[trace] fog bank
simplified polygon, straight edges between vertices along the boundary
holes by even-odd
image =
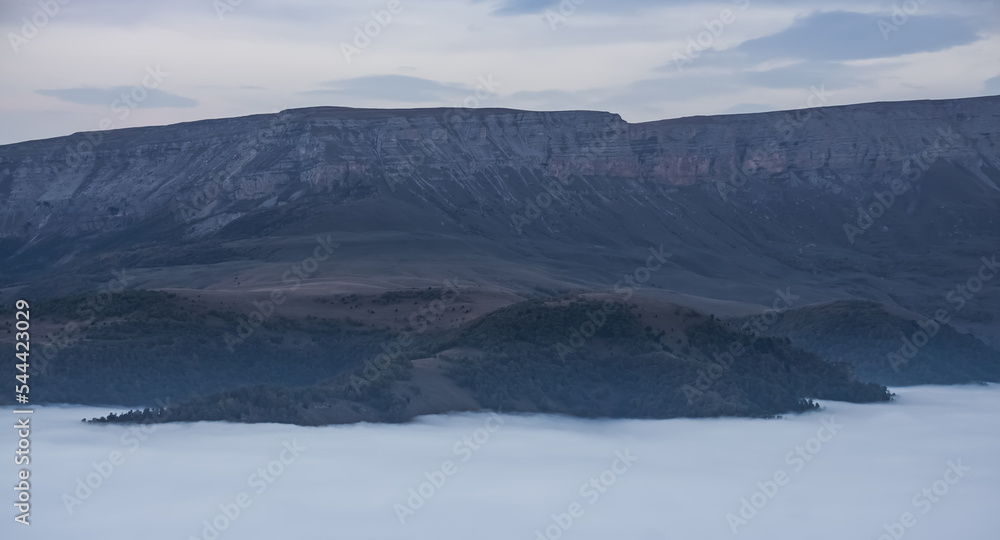
[[[983,386],[902,388],[893,403],[870,405],[823,402],[823,411],[773,420],[728,419],[645,421],[588,421],[558,417],[475,414],[427,417],[408,425],[360,425],[311,428],[284,425],[172,424],[141,428],[80,423],[81,418],[107,414],[108,410],[85,407],[38,407],[31,420],[31,527],[14,523],[15,510],[7,503],[0,538],[50,539],[333,539],[609,539],[876,539],[895,533],[908,540],[951,538],[996,539],[996,526],[991,520],[1000,492],[1000,385]],[[3,438],[2,480],[8,501],[15,500],[17,431],[9,428]]]

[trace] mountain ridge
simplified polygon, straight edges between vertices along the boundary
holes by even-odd
[[[836,301],[865,301],[929,318],[950,305],[949,292],[971,279],[1000,243],[1000,97],[830,107],[796,111],[629,124],[613,113],[440,109],[404,112],[328,108],[108,132],[77,153],[66,145],[89,142],[83,135],[0,147],[0,294],[4,302],[24,297],[50,310],[38,339],[53,370],[52,393],[100,403],[79,380],[113,380],[113,394],[129,401],[168,379],[178,399],[198,398],[266,383],[267,359],[285,348],[316,372],[330,377],[364,361],[386,332],[407,331],[412,302],[396,298],[452,282],[468,283],[467,300],[431,324],[433,333],[454,330],[517,303],[594,294],[649,308],[649,319],[667,317],[679,304],[709,317],[782,316],[786,311]],[[1000,344],[1000,281],[980,281],[975,294],[950,313],[950,328],[898,382],[948,382],[993,376],[993,352]],[[94,297],[132,307],[143,297],[104,292],[115,276],[127,276],[126,290],[170,292],[176,314],[156,318],[137,307],[137,322],[59,312]],[[857,308],[886,326],[882,336],[840,333],[848,348],[803,339],[803,346],[833,352],[863,367],[867,382],[884,384],[885,366],[863,366],[909,326],[876,310]],[[175,371],[208,353],[220,374],[188,389],[175,385],[187,375]],[[234,349],[223,341],[255,319],[271,320],[249,345]],[[977,362],[964,372],[949,363],[948,350],[974,350]],[[52,345],[71,323],[81,330],[66,346]],[[848,328],[815,323],[799,311],[795,328]],[[316,356],[322,342],[340,351],[331,361]],[[285,384],[299,385],[313,370],[291,373]],[[129,364],[136,351],[144,351],[151,365]],[[729,395],[743,412],[754,409],[736,392]],[[849,369],[835,376],[854,385]],[[812,353],[789,346],[796,359]],[[142,374],[131,382],[114,373]]]

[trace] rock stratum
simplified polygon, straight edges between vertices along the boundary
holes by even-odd
[[[821,193],[858,198],[895,179],[917,180],[927,166],[940,160],[970,176],[968,189],[999,190],[1000,170],[996,139],[1000,116],[999,98],[976,98],[958,100],[882,103],[783,112],[687,118],[629,125],[616,114],[584,111],[534,112],[500,109],[367,110],[330,107],[290,110],[276,114],[89,133],[0,147],[1,236],[10,239],[31,239],[40,235],[72,237],[102,230],[118,229],[165,215],[192,222],[188,235],[206,234],[238,218],[269,207],[328,196],[337,200],[393,194],[396,187],[447,209],[515,210],[547,180],[577,177],[597,194],[641,194],[685,186],[710,186],[722,194],[756,181],[809,187]]]

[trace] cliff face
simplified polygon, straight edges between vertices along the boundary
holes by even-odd
[[[0,147],[0,207],[4,216],[0,236],[31,238],[42,232],[67,236],[134,223],[165,212],[184,222],[200,224],[188,232],[201,235],[253,210],[324,194],[346,197],[391,193],[399,183],[423,196],[466,197],[486,203],[513,202],[508,181],[536,182],[549,173],[565,175],[575,166],[583,173],[601,174],[610,170],[637,177],[636,159],[629,150],[628,125],[615,115],[589,112],[537,113],[503,110],[444,110],[376,111],[318,107],[259,116],[88,134]],[[589,140],[601,137],[607,129],[617,130],[615,147],[587,154]]]
[[[616,115],[596,112],[527,112],[501,109],[457,110],[440,109],[385,111],[327,108],[290,110],[278,114],[82,134],[0,147],[0,236],[27,241],[46,235],[69,236],[124,227],[164,214],[188,225],[187,235],[203,235],[256,210],[325,194],[337,197],[393,197],[397,187],[447,206],[480,205],[514,211],[548,179],[582,178],[597,192],[645,192],[664,186],[709,185],[724,194],[756,180],[786,180],[811,185],[823,193],[856,198],[893,179],[922,172],[920,164],[943,160],[967,172],[985,189],[996,191],[1000,182],[1000,98],[872,104],[774,113],[688,118],[630,125]]]
[[[26,287],[35,294],[57,294],[57,289],[90,290],[113,270],[130,269],[139,288],[231,289],[248,278],[262,288],[280,285],[282,270],[306,257],[318,234],[340,244],[336,266],[323,266],[310,279],[315,286],[384,288],[457,276],[475,283],[519,290],[610,289],[657,246],[674,256],[643,288],[642,294],[660,290],[709,298],[771,304],[775,288],[794,287],[803,302],[860,297],[933,314],[958,276],[970,275],[1000,247],[1000,97],[953,100],[871,104],[774,113],[687,118],[629,125],[615,114],[583,111],[531,112],[500,109],[365,110],[325,107],[246,117],[83,134],[0,147],[0,295]],[[989,286],[956,317],[999,340],[1000,292]]]

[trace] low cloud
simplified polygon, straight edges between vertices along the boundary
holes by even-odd
[[[38,407],[31,421],[33,525],[26,528],[9,518],[0,523],[0,537],[26,539],[81,538],[165,540],[203,538],[207,520],[225,526],[217,540],[367,538],[533,540],[566,524],[563,540],[706,538],[733,538],[728,514],[750,516],[738,526],[738,538],[841,540],[847,538],[879,538],[908,511],[916,522],[904,527],[906,540],[952,538],[990,540],[996,537],[993,506],[1000,497],[1000,436],[989,427],[1000,423],[1000,385],[902,388],[894,403],[861,405],[825,401],[823,411],[774,419],[581,420],[541,415],[526,416],[471,414],[424,417],[404,426],[363,424],[314,428],[271,424],[241,425],[217,423],[166,424],[148,428],[80,423],[80,418],[106,414],[109,410],[89,407]],[[219,515],[230,511],[241,492],[253,499],[228,525]],[[14,482],[17,466],[5,459],[0,475]],[[949,460],[962,468],[962,477],[950,472]],[[744,509],[744,498],[760,508]],[[400,506],[413,509],[400,519]],[[933,497],[915,497],[929,488]]]
[[[989,79],[985,81],[983,90],[985,94],[990,95],[1000,95],[1000,75]]]
[[[925,52],[934,52],[971,43],[979,39],[976,31],[969,19],[948,15],[922,15],[918,13],[904,18],[895,18],[890,14],[836,11],[812,14],[799,19],[789,28],[771,35],[746,41],[732,51],[752,62],[783,58],[794,58],[814,62],[824,62],[883,58]]]
[[[444,83],[418,77],[399,75],[373,75],[362,77],[329,81],[320,88],[303,92],[307,95],[333,96],[346,98],[380,100],[409,103],[447,103],[459,101],[475,89],[456,84]]]
[[[136,104],[136,108],[186,108],[198,106],[198,100],[173,94],[152,88],[120,86],[106,88],[84,87],[57,89],[46,89],[36,90],[37,94],[58,99],[65,102],[74,104],[108,106],[117,100],[121,100],[123,96],[131,96],[135,88],[142,88],[145,98],[140,100],[133,100]]]

